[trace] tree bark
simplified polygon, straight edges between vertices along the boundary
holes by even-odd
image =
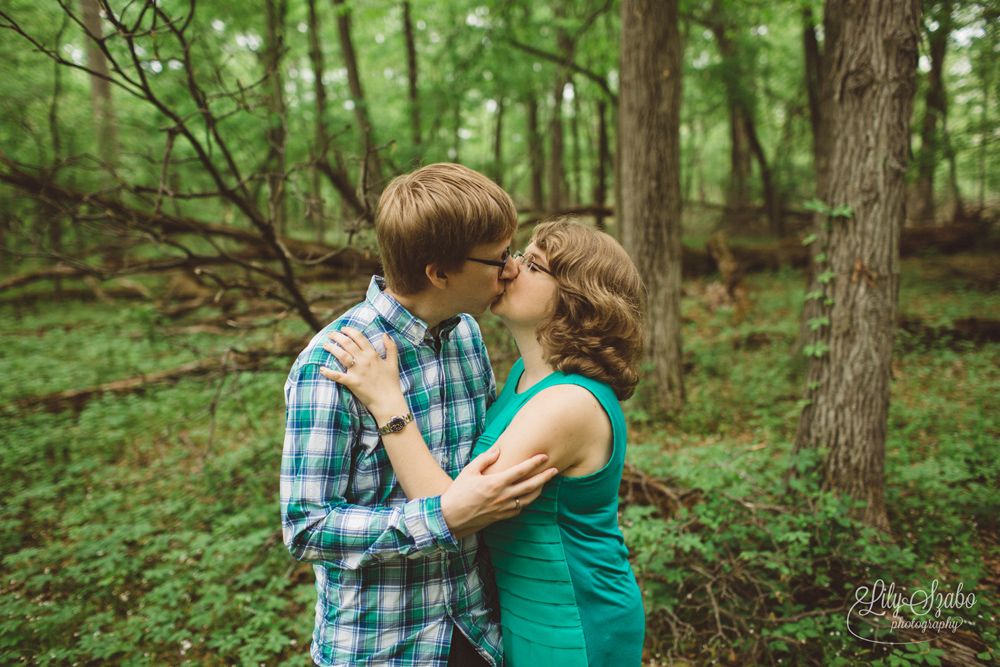
[[[417,57],[411,13],[411,4],[409,0],[404,0],[403,5],[404,31],[406,40],[408,68],[409,100],[411,132],[411,139],[415,154],[419,152],[421,144],[421,125],[419,99],[417,80]],[[416,162],[420,162],[420,155],[415,155]]]
[[[856,514],[867,524],[885,532],[889,529],[884,496],[884,466],[892,352],[896,325],[899,278],[899,238],[905,215],[905,184],[919,39],[919,0],[871,0],[864,2],[828,0],[825,12],[843,23],[835,41],[828,41],[826,56],[832,63],[830,85],[835,93],[832,114],[833,141],[829,177],[822,199],[829,207],[849,206],[850,217],[831,216],[819,234],[826,245],[825,276],[830,278],[825,288],[823,314],[830,322],[813,334],[806,396],[810,401],[801,414],[793,450],[822,448],[828,452],[822,469],[825,487],[866,503]]]
[[[366,100],[360,78],[358,66],[351,36],[351,10],[344,0],[332,0],[337,18],[339,40],[343,59],[348,76],[349,88],[354,106],[354,111],[358,128],[361,152],[362,156],[368,155],[370,148],[377,145],[374,139],[371,125],[367,111]],[[374,153],[371,157],[371,171],[376,180],[381,176],[381,162],[378,154]]]
[[[324,210],[320,181],[322,170],[320,163],[325,160],[328,140],[325,122],[326,103],[323,56],[319,38],[320,23],[316,9],[316,0],[307,0],[309,20],[310,57],[313,71],[315,102],[314,145],[311,152],[316,161],[312,168],[312,199],[310,207],[311,218],[316,236],[317,243],[323,243],[325,233]]]
[[[550,150],[548,162],[548,179],[549,209],[555,211],[562,208],[564,197],[564,159],[564,145],[562,111],[563,100],[566,77],[560,74],[557,78],[554,93],[555,102],[549,124],[550,144]]]
[[[539,122],[538,117],[539,111],[537,99],[533,97],[525,102],[527,128],[532,209],[536,211],[544,210],[543,176],[545,172],[545,159],[543,142],[539,129]]]
[[[283,56],[283,45],[287,0],[265,0],[266,17],[265,46],[263,58],[269,81],[270,94],[268,102],[269,110],[269,125],[266,138],[270,149],[269,166],[266,176],[269,216],[278,236],[285,234],[285,153],[287,141],[286,116],[283,81],[281,74],[281,60]]]
[[[834,59],[825,55],[819,48],[811,9],[803,9],[804,34],[804,45],[806,68],[806,85],[808,93],[813,140],[815,187],[816,198],[820,199],[824,197],[830,176],[830,162],[833,142],[832,111],[834,100],[834,87],[832,83]],[[807,300],[803,307],[797,339],[792,352],[797,356],[809,341],[811,334],[809,322],[820,316],[820,302],[816,300]],[[842,18],[839,11],[824,12],[823,27],[826,45],[835,44],[839,39]],[[820,285],[815,281],[819,271],[815,262],[810,260],[807,279],[807,292],[815,291]],[[809,245],[811,258],[820,255],[823,249],[817,240]],[[820,230],[825,223],[826,217],[816,212],[813,222],[815,229]],[[827,54],[834,52],[830,49]]]
[[[664,411],[679,411],[684,401],[681,347],[680,292],[681,283],[680,108],[682,63],[677,0],[623,0],[621,7],[622,26],[620,68],[619,152],[621,193],[620,210],[623,245],[635,261],[647,287],[646,359],[652,366],[652,387],[650,398]]]
[[[89,69],[96,74],[91,74],[91,96],[94,115],[95,131],[98,153],[102,160],[112,166],[117,164],[120,149],[118,143],[117,121],[113,103],[108,66],[104,54],[98,44],[103,38],[103,30],[99,0],[81,0],[82,22],[89,36],[85,46]]]
[[[600,98],[597,102],[598,137],[598,155],[593,196],[594,204],[598,207],[604,208],[607,196],[607,165],[611,162],[607,129],[606,110],[606,102]],[[604,215],[598,214],[596,218],[596,227],[600,230],[605,230]]]
[[[730,121],[730,171],[726,191],[726,208],[733,211],[742,211],[748,204],[748,185],[751,167],[751,157],[745,117],[741,107],[738,79],[738,62],[734,55],[734,49],[722,23],[716,23],[711,26],[722,59],[727,64],[724,69],[723,81],[726,92]],[[737,225],[743,221],[736,220]],[[720,11],[716,5],[716,11]]]
[[[926,34],[930,64],[930,70],[927,75],[927,87],[925,99],[925,110],[921,127],[921,148],[916,158],[918,173],[916,183],[919,200],[919,208],[913,217],[923,223],[933,223],[936,216],[934,188],[934,174],[942,148],[941,133],[946,118],[947,104],[943,78],[943,72],[948,40],[952,26],[950,3],[934,4],[930,17],[938,25],[933,31],[927,26]]]
[[[493,179],[497,184],[502,186],[503,180],[503,162],[502,158],[503,118],[505,108],[502,90],[497,99],[496,118],[493,153]]]

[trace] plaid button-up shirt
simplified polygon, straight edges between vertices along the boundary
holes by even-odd
[[[322,667],[347,665],[446,666],[453,625],[457,625],[493,664],[502,664],[499,626],[490,620],[478,567],[476,535],[456,541],[443,519],[439,496],[408,501],[396,478],[371,416],[347,389],[320,375],[319,366],[341,367],[322,347],[328,332],[349,325],[361,331],[383,355],[382,333],[388,332],[399,347],[400,383],[415,421],[436,460],[452,478],[468,463],[474,442],[484,426],[486,410],[496,397],[495,381],[478,324],[465,314],[442,323],[437,340],[428,333],[427,326],[384,292],[384,281],[375,276],[363,301],[316,335],[294,363],[285,386],[286,422],[280,489],[284,543],[295,558],[313,563],[318,596],[311,656]]]

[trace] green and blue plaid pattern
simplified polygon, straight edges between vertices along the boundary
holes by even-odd
[[[347,665],[446,666],[453,624],[457,625],[493,664],[501,664],[500,627],[490,620],[477,560],[477,536],[454,540],[441,514],[440,496],[408,501],[395,476],[371,416],[347,389],[320,375],[319,366],[339,367],[339,362],[322,348],[329,332],[349,325],[361,331],[383,355],[382,333],[388,332],[399,347],[400,382],[415,421],[436,460],[454,478],[468,462],[474,442],[484,426],[486,410],[496,397],[495,380],[477,322],[464,314],[442,323],[436,340],[423,324],[385,293],[382,278],[374,277],[364,300],[316,335],[294,363],[285,386],[286,422],[280,488],[284,543],[295,558],[313,563],[318,597],[311,658],[322,667]]]

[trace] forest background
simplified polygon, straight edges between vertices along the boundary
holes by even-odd
[[[277,476],[283,430],[282,383],[292,360],[315,330],[359,299],[378,263],[371,225],[379,192],[392,176],[435,161],[460,162],[494,177],[514,198],[522,217],[521,243],[546,214],[573,214],[630,242],[621,209],[634,190],[622,164],[625,60],[660,48],[622,37],[637,9],[633,0],[469,1],[172,0],[123,2],[6,0],[0,7],[0,366],[7,381],[0,390],[0,545],[0,660],[7,665],[307,665],[314,599],[311,568],[288,557],[278,527]],[[891,409],[882,417],[883,525],[829,481],[829,451],[796,442],[818,389],[814,364],[836,357],[823,343],[832,297],[815,288],[836,281],[818,244],[856,213],[846,201],[817,198],[817,123],[825,108],[819,79],[838,2],[715,0],[670,3],[668,46],[677,49],[676,164],[667,164],[679,211],[677,227],[677,374],[662,382],[653,362],[644,388],[625,405],[630,427],[629,458],[621,489],[622,525],[646,603],[646,664],[972,665],[996,661],[1000,578],[1000,295],[1000,104],[1000,9],[992,2],[924,3],[919,20],[919,56],[907,125],[906,221],[898,235],[898,306],[891,323]],[[939,585],[941,617],[874,597],[878,580],[914,595]],[[517,353],[501,325],[481,317],[500,382]],[[845,284],[876,285],[880,275],[854,259]],[[892,621],[950,621],[945,629],[891,628]],[[851,607],[859,598],[886,613],[864,617]]]

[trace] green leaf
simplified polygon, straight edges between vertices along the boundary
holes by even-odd
[[[818,299],[822,298],[825,294],[823,290],[814,290],[807,293],[804,298],[804,302],[813,299]]]
[[[818,263],[821,263],[826,261],[827,257],[826,253],[824,252],[818,254],[814,256],[814,261]]]
[[[811,331],[815,331],[821,327],[825,326],[829,326],[830,322],[829,318],[825,316],[820,316],[822,317],[812,318],[807,321]]]
[[[817,281],[824,284],[827,284],[832,281],[836,274],[832,271],[827,270],[817,276]]]
[[[831,208],[821,200],[815,198],[804,202],[803,207],[809,210],[829,215],[831,212]]]
[[[802,245],[807,246],[814,242],[817,238],[817,235],[815,233],[807,236],[802,240]]]

